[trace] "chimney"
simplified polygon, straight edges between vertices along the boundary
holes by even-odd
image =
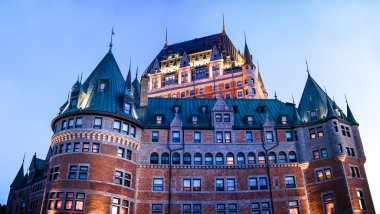
[[[147,75],[143,75],[141,78],[140,83],[140,106],[147,106],[148,102],[148,79]]]

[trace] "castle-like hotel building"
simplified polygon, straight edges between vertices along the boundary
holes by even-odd
[[[159,214],[164,213],[183,214],[214,213],[218,214],[321,213],[375,213],[364,166],[366,160],[357,123],[348,105],[345,114],[308,73],[302,97],[298,105],[268,98],[260,73],[254,64],[246,42],[243,54],[234,47],[223,27],[222,33],[171,45],[166,42],[162,50],[147,68],[139,80],[137,76],[132,82],[130,70],[125,80],[110,49],[94,70],[84,82],[78,81],[73,85],[69,99],[62,106],[51,124],[53,135],[46,158],[40,159],[35,155],[25,175],[23,164],[11,185],[7,206],[7,213],[66,213]]]

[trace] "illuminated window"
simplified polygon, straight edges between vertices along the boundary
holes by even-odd
[[[320,159],[320,154],[319,150],[315,150],[314,152],[313,150],[313,154],[314,160]]]
[[[286,176],[285,178],[285,182],[286,188],[295,188],[296,186],[295,181],[295,177],[293,176]]]
[[[223,118],[224,122],[230,122],[230,114],[223,114]]]
[[[269,152],[268,156],[268,160],[269,164],[277,163],[276,162],[276,154],[273,152]]]
[[[103,92],[106,90],[106,85],[107,81],[105,80],[100,80],[99,87],[98,86],[98,91]]]
[[[228,153],[226,157],[226,161],[227,165],[233,165],[234,163],[234,155],[232,153]]]
[[[200,143],[201,141],[201,132],[197,131],[195,131],[194,134],[194,143]]]
[[[89,152],[90,148],[90,144],[88,143],[83,143],[82,150],[82,152]]]
[[[224,132],[225,142],[226,143],[231,143],[231,132]]]
[[[156,115],[156,124],[162,124],[163,120],[163,115]]]
[[[323,128],[321,127],[317,127],[318,138],[319,137],[323,137],[324,135]]]
[[[299,208],[299,206],[298,201],[294,200],[295,201],[289,201],[288,204],[289,210],[289,214],[298,214],[300,213]]]
[[[309,133],[310,139],[315,139],[316,137],[315,128],[311,128],[313,129],[309,129]]]
[[[266,163],[266,159],[265,154],[264,152],[260,152],[258,155],[258,163],[261,164],[265,164]]]
[[[178,143],[179,141],[180,143],[180,132],[178,131],[173,131],[172,134],[172,142]]]
[[[193,191],[201,191],[201,179],[193,179]]]
[[[266,138],[267,142],[273,142],[274,141],[273,138],[273,132],[271,131],[266,131]]]
[[[99,143],[93,143],[92,146],[92,153],[99,153],[100,145]]]
[[[197,115],[193,115],[191,116],[192,122],[192,124],[198,124],[199,116]]]
[[[281,116],[281,124],[287,124],[288,123],[287,118],[287,117],[288,116],[285,115]]]
[[[248,164],[256,164],[255,154],[253,152],[249,152],[251,153],[248,153],[248,158],[247,156],[248,162]]]
[[[129,209],[129,201],[118,198],[113,197],[112,200],[112,210],[111,214],[127,214]]]
[[[312,110],[314,111],[310,111],[310,120],[317,120],[318,119],[318,115],[316,110]]]
[[[324,209],[326,214],[331,214],[335,213],[335,200],[333,194],[329,193],[331,194],[326,194],[322,196],[323,198]]]
[[[253,116],[246,116],[246,122],[248,125],[252,125],[254,121],[254,120]]]
[[[183,179],[183,191],[191,191],[191,179]]]

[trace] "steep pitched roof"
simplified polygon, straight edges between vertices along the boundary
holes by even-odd
[[[24,169],[24,162],[23,162],[18,172],[11,185],[9,186],[12,187],[17,188],[22,186],[23,185],[25,180]]]
[[[328,111],[328,106],[331,107],[332,100],[310,75],[309,73],[308,76],[304,89],[300,102],[298,106],[298,110],[301,120],[305,122],[309,122],[310,121],[309,114],[308,112],[312,110],[317,110],[319,115],[319,119],[321,119],[326,118]]]
[[[347,120],[353,124],[354,125],[358,125],[358,124],[355,118],[354,117],[352,112],[348,104],[348,101],[347,104]]]
[[[234,59],[238,59],[240,55],[235,47],[232,43],[227,34],[223,33],[218,33],[220,34],[216,34],[182,42],[170,45],[162,49],[152,62],[147,68],[144,73],[148,73],[154,71],[151,67],[156,67],[155,62],[156,58],[159,61],[165,59],[172,54],[177,54],[182,57],[184,52],[188,54],[207,50],[211,50],[215,44],[217,46],[219,53],[225,52],[229,55]]]
[[[124,113],[121,105],[119,100],[119,96],[123,94],[126,90],[126,83],[114,57],[110,49],[108,52],[96,67],[83,84],[83,87],[86,92],[86,97],[79,108],[70,108],[66,107],[60,114],[83,110],[96,111],[100,111],[118,114],[135,119],[135,118],[129,115]],[[104,91],[99,90],[99,86],[102,81],[106,82],[106,87]],[[127,89],[127,96],[133,97]]]
[[[246,42],[246,40],[245,40],[244,55],[244,64],[253,65],[252,57],[249,50],[248,46]]]
[[[180,106],[180,110],[178,113],[178,117],[182,120],[183,127],[204,128],[208,128],[212,127],[211,120],[211,112],[217,101],[216,99],[200,98],[149,98],[149,105],[141,109],[140,108],[143,122],[147,127],[164,128],[168,128],[175,117],[174,106]],[[275,99],[227,99],[226,102],[235,111],[234,116],[234,127],[242,129],[260,127],[266,118],[266,113],[269,113],[270,118],[278,118],[279,116],[284,114],[288,116],[288,124],[282,125],[279,120],[274,121],[276,126],[287,127],[295,125],[294,116],[294,104],[284,103]],[[254,116],[254,125],[247,125],[246,120],[246,116]],[[156,124],[155,115],[163,115],[164,117],[162,124]],[[198,115],[198,124],[192,124],[191,117],[193,115]],[[257,110],[259,106],[265,106],[266,112],[260,112]],[[202,106],[207,107],[207,112],[203,114],[201,110]]]

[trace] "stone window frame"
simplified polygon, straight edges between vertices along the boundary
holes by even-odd
[[[362,177],[359,166],[357,165],[349,164],[350,172],[350,176],[353,178],[362,178]]]
[[[359,209],[362,210],[367,210],[367,207],[365,201],[365,197],[363,192],[364,192],[362,188],[356,188],[356,194],[359,206]],[[360,193],[362,194],[359,194]]]
[[[151,204],[151,213],[154,214],[160,214],[164,213],[164,208],[163,204]]]
[[[60,164],[56,164],[58,165],[55,165],[51,167],[50,166],[49,177],[49,181],[58,180],[60,179]]]
[[[293,189],[297,188],[297,180],[296,175],[292,174],[287,174],[284,176],[284,180],[285,188],[288,189]],[[292,181],[295,183],[291,184],[292,183],[288,184],[287,182],[287,178],[292,178]]]
[[[96,129],[102,129],[103,123],[103,118],[101,117],[94,117],[93,124],[93,128]],[[96,121],[100,121],[100,125],[96,123],[98,122]]]
[[[165,178],[161,176],[155,176],[152,178],[152,182],[151,184],[152,188],[151,191],[155,192],[159,192],[164,191],[165,187]],[[157,190],[155,190],[156,186],[155,188],[154,183],[155,180],[161,180],[162,182],[162,186],[157,186],[161,188]]]
[[[201,140],[202,136],[201,131],[194,131],[194,143],[201,143]],[[196,139],[196,136],[199,135],[199,139]]]
[[[288,204],[288,210],[290,214],[293,209],[297,210],[294,212],[299,213],[303,213],[299,211],[301,210],[300,209],[301,207],[299,201],[300,200],[289,200],[287,204]]]
[[[159,131],[152,131],[151,134],[151,141],[154,142],[159,142]]]
[[[119,168],[115,168],[114,173],[113,179],[113,183],[118,185],[121,186],[128,188],[133,188],[132,185],[133,177],[132,172],[129,171],[124,169]],[[117,171],[122,173],[122,175],[121,176],[117,176],[116,173]],[[117,178],[121,180],[121,184],[115,182]],[[129,175],[129,178],[128,178],[125,176],[126,174]],[[129,186],[128,184],[129,181]]]
[[[200,177],[191,177],[185,176],[181,178],[182,182],[181,186],[181,190],[187,192],[197,192],[202,191],[202,178]],[[186,188],[190,188],[186,190],[185,189],[185,180],[190,182],[190,186]],[[195,181],[199,181],[200,187],[199,185],[199,190],[196,190],[195,187]]]
[[[322,167],[319,167],[314,169],[315,181],[318,182],[322,182],[330,180],[334,178],[333,171],[331,166],[326,166]],[[331,178],[327,178],[327,176],[326,171],[330,171],[331,175]],[[322,180],[319,180],[318,173],[321,172],[322,174]]]
[[[86,163],[71,163],[71,162],[67,164],[67,179],[71,180],[89,180],[90,174],[90,164]],[[70,173],[75,173],[75,178],[70,178]],[[80,178],[81,174],[84,175],[86,175],[86,177],[87,178],[83,179]],[[86,170],[82,170],[81,166],[82,167],[86,167],[88,169]],[[73,167],[75,167],[78,169],[74,170],[70,169]]]
[[[115,208],[117,209],[116,213],[120,214],[121,213],[129,213],[130,203],[130,201],[129,200],[125,198],[115,197],[113,196],[111,200],[110,213],[113,213],[113,208]],[[116,204],[114,200],[115,198],[118,202]],[[125,209],[124,210],[124,211],[121,210]],[[128,203],[123,203],[126,202]]]

